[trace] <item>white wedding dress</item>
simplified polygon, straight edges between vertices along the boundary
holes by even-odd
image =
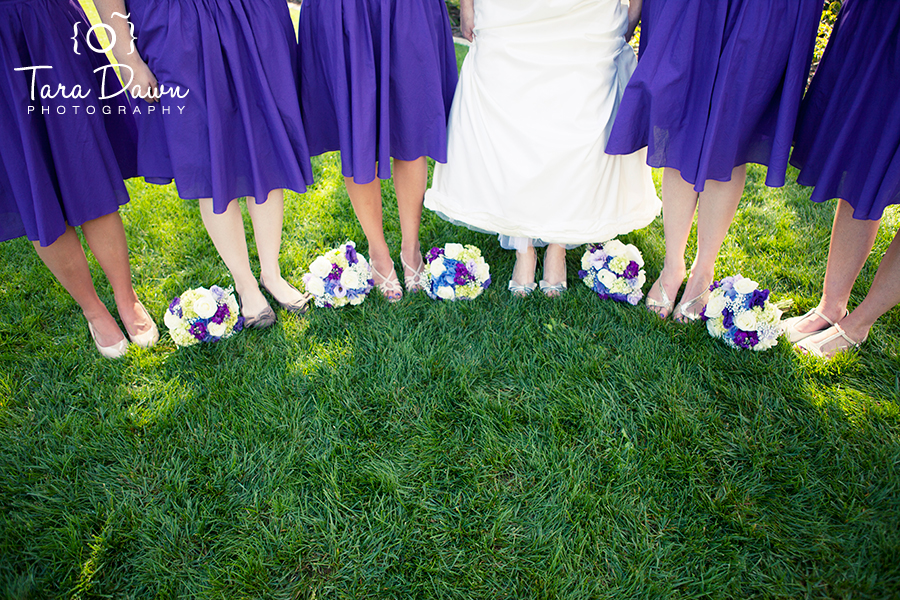
[[[464,61],[449,120],[448,163],[435,166],[432,188],[427,191],[424,205],[447,219],[477,230],[499,233],[503,247],[521,249],[528,244],[560,243],[569,246],[604,241],[650,224],[661,209],[646,161],[646,150],[625,156],[608,156],[604,150],[624,88],[637,63],[634,53],[623,37],[627,28],[627,7],[618,0],[475,0],[475,42]]]

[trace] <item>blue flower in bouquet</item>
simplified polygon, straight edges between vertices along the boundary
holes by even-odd
[[[348,304],[357,305],[363,302],[368,294],[374,286],[369,265],[365,258],[358,254],[354,242],[349,241],[319,257],[310,265],[308,273],[304,275],[303,280],[306,290],[314,296],[316,307],[341,307]]]
[[[602,244],[590,245],[583,256],[579,276],[587,287],[596,292],[601,299],[610,299],[635,305],[643,298],[642,288],[646,280],[646,275],[642,268],[644,264],[640,251],[633,245],[626,245],[618,240],[611,240]]]
[[[225,290],[217,285],[208,289],[202,287],[188,290],[171,301],[165,316],[165,323],[173,340],[180,346],[188,346],[203,342],[213,342],[226,338],[243,329],[243,319],[240,315],[238,305],[231,288]]]
[[[425,291],[432,299],[455,300],[463,299],[468,300],[473,299],[491,284],[489,266],[484,260],[479,249],[475,246],[450,243],[441,248],[433,248],[426,254]]]
[[[769,301],[770,293],[768,289],[760,290],[756,281],[736,275],[714,282],[710,285],[711,295],[701,314],[701,319],[706,322],[707,329],[711,336],[721,339],[731,347],[761,351],[772,347],[776,344],[780,329],[779,323],[782,312]]]

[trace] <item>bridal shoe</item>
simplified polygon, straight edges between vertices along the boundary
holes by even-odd
[[[125,355],[129,344],[128,339],[124,338],[119,342],[110,346],[100,346],[97,340],[95,332],[91,323],[88,321],[89,332],[99,353],[104,357],[114,359],[119,358]]]
[[[544,295],[551,298],[556,298],[562,295],[567,289],[567,283],[566,281],[553,285],[542,279],[539,283],[539,287]]]
[[[533,281],[525,284],[520,284],[511,279],[508,284],[508,289],[514,296],[523,298],[529,295],[537,288],[537,284]]]

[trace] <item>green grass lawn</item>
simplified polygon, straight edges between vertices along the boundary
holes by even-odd
[[[900,310],[894,309],[875,326],[862,350],[825,365],[795,354],[785,342],[765,354],[732,350],[707,335],[703,327],[662,322],[644,309],[600,300],[574,279],[581,252],[569,253],[570,291],[560,299],[514,299],[504,290],[514,260],[492,237],[455,227],[426,212],[421,236],[425,247],[452,241],[477,244],[491,265],[495,284],[471,304],[440,304],[420,294],[392,306],[375,294],[358,308],[312,310],[306,318],[281,313],[275,328],[246,332],[214,345],[178,350],[166,335],[153,350],[133,349],[120,361],[99,358],[79,310],[22,239],[0,244],[0,596],[7,598],[735,598],[896,598],[900,593]],[[810,204],[806,188],[766,189],[763,168],[751,167],[742,204],[717,266],[721,276],[738,272],[758,280],[799,314],[817,304],[834,206]],[[174,188],[130,182],[133,201],[121,210],[130,242],[136,289],[159,323],[170,298],[193,286],[231,283],[202,225],[196,202],[179,200]],[[306,195],[288,194],[282,268],[296,282],[318,253],[348,239],[366,244],[343,187],[337,155],[315,158],[316,185]],[[664,251],[660,219],[623,239],[643,249],[650,282],[657,276]],[[858,304],[871,282],[879,259],[900,224],[900,209],[889,212],[850,303]],[[393,188],[385,182],[386,229],[393,249],[400,241]],[[101,296],[112,307],[112,292],[91,258]]]

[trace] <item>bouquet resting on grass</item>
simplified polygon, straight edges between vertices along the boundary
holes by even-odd
[[[489,266],[483,258],[479,249],[475,246],[449,243],[442,248],[436,247],[431,249],[426,256],[425,283],[424,289],[430,298],[445,300],[471,300],[480,295],[491,283]]]
[[[361,304],[374,286],[370,266],[364,257],[357,253],[355,243],[349,241],[327,252],[313,261],[303,279],[306,291],[314,296],[316,307],[338,307]]]
[[[204,342],[215,342],[242,330],[244,320],[240,313],[239,307],[231,288],[225,289],[215,285],[208,289],[203,287],[188,290],[172,300],[164,317],[164,321],[174,342],[179,346],[189,346]]]
[[[701,319],[706,322],[707,328],[711,336],[721,339],[731,347],[750,349],[760,351],[768,349],[776,345],[781,329],[779,324],[782,312],[779,308],[769,301],[770,292],[768,289],[760,290],[757,282],[738,274],[715,282],[710,286],[711,294],[706,306],[701,314]]]
[[[647,279],[643,268],[644,262],[640,251],[632,244],[626,245],[615,239],[601,244],[591,244],[582,258],[579,276],[587,287],[596,292],[601,299],[610,299],[635,305],[643,298],[642,288]]]

